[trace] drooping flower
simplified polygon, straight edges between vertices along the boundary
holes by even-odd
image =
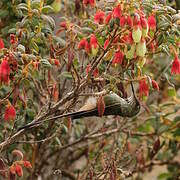
[[[153,89],[157,89],[155,90],[159,91],[159,87],[158,83],[154,80],[152,80],[152,85]]]
[[[124,57],[124,53],[119,50],[119,51],[116,52],[112,61],[112,63],[113,65],[118,64],[122,64],[123,59]]]
[[[130,30],[129,34],[123,36],[121,39],[124,43],[129,44],[133,44],[134,42],[132,36],[132,32]]]
[[[0,81],[6,83],[4,84],[8,84],[9,83],[10,69],[9,62],[8,64],[7,57],[6,59],[5,57],[0,65]]]
[[[55,64],[58,68],[60,65],[60,63],[58,59],[54,59],[54,66]]]
[[[87,42],[88,41],[84,38],[79,42],[78,47],[78,49],[84,49]]]
[[[96,37],[93,33],[90,38],[90,44],[91,48],[95,48],[95,50],[98,46],[98,42]]]
[[[68,22],[64,21],[60,23],[60,26],[65,29],[67,29],[67,23]]]
[[[142,35],[142,30],[141,26],[134,26],[133,29],[132,33],[132,37],[135,43],[139,43],[141,39]]]
[[[98,68],[94,68],[96,69],[93,71],[93,76],[96,77],[99,75],[99,71]],[[91,69],[91,64],[88,64],[86,68],[86,74],[88,75]]]
[[[141,20],[141,24],[142,28],[147,28],[148,24],[147,19],[144,17],[142,17]]]
[[[142,57],[144,57],[146,53],[146,42],[144,39],[143,41],[141,40],[136,46],[136,55]]]
[[[131,17],[132,16],[127,16],[127,20],[126,20],[128,25],[131,27],[133,26],[133,21]]]
[[[23,172],[22,167],[18,164],[16,164],[15,167],[16,174],[20,177],[24,176],[23,175]]]
[[[180,61],[177,54],[175,54],[175,56],[174,60],[172,64],[171,70],[171,74],[180,74]]]
[[[104,20],[105,14],[104,12],[100,10],[101,11],[97,11],[94,17],[94,20],[96,23],[103,24]]]
[[[4,120],[6,121],[15,120],[16,116],[16,111],[14,107],[15,106],[9,105],[8,105],[5,110],[4,116]]]
[[[28,168],[32,168],[32,166],[30,162],[25,160],[24,162],[23,160],[24,167]]]
[[[110,21],[112,17],[112,13],[110,13],[106,16],[105,20],[105,24],[109,24]]]
[[[85,49],[86,53],[89,53],[91,49],[90,45],[87,40],[85,44]]]
[[[120,26],[122,27],[126,24],[126,20],[125,16],[121,16],[120,19]]]
[[[96,56],[98,52],[98,42],[96,37],[93,33],[90,38],[90,45],[93,56]]]
[[[146,79],[143,79],[139,81],[139,90],[140,96],[144,96],[142,95],[147,96],[148,96],[149,92],[149,87],[147,83],[146,84]]]
[[[4,47],[4,42],[2,38],[0,38],[0,49],[3,49]]]
[[[121,6],[119,5],[117,6],[113,9],[113,13],[112,14],[114,18],[119,18],[120,20],[121,16]]]
[[[16,42],[15,35],[14,34],[10,34],[10,42],[11,44],[15,44]]]
[[[105,40],[104,45],[104,49],[106,49],[109,44],[109,38]]]
[[[157,30],[156,29],[156,19],[154,15],[152,15],[148,17],[148,22],[149,28],[153,31]]]
[[[95,0],[83,0],[83,4],[86,6],[90,4],[92,8],[95,4]]]

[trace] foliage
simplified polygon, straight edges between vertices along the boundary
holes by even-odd
[[[4,0],[0,2],[1,37],[0,42],[0,142],[0,150],[2,154],[0,161],[0,174],[11,179],[16,179],[15,175],[34,178],[41,176],[44,180],[61,176],[71,179],[100,179],[143,178],[146,171],[152,169],[154,165],[167,165],[167,171],[159,175],[158,179],[177,179],[180,175],[179,169],[180,165],[178,157],[180,144],[180,115],[180,101],[178,93],[180,86],[180,62],[179,58],[180,34],[179,28],[180,18],[178,11],[163,2],[156,1],[102,1],[86,0],[66,1],[56,0],[52,1],[34,0],[23,1],[19,0],[8,1]],[[125,118],[118,116],[103,117],[105,107],[103,96],[111,91],[115,92],[123,98],[127,98],[131,92],[127,90],[131,81],[135,85],[136,93],[141,103],[141,112],[133,118]],[[84,118],[74,121],[69,118],[58,118],[59,115],[78,110],[88,96],[96,96],[98,100],[98,112],[100,117],[92,118]],[[19,130],[23,125],[32,122],[42,122],[35,127]],[[56,25],[52,16],[54,12],[59,14],[60,23]],[[23,175],[22,165],[28,168],[34,167]],[[21,160],[13,159],[14,154]]]

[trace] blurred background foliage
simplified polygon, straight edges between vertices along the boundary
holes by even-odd
[[[159,170],[157,179],[174,180],[180,178],[180,161],[179,156],[180,150],[180,76],[170,76],[170,63],[173,58],[169,53],[170,50],[168,44],[175,44],[174,34],[176,30],[166,32],[166,27],[169,31],[169,24],[165,27],[164,25],[167,21],[165,14],[161,14],[158,24],[161,30],[159,36],[163,43],[166,39],[166,44],[158,44],[163,53],[149,56],[149,63],[143,70],[153,76],[155,80],[159,83],[160,92],[155,92],[150,89],[150,96],[144,99],[142,112],[136,117],[129,120],[117,117],[113,118],[93,118],[86,121],[83,119],[71,124],[67,118],[64,123],[56,122],[54,126],[50,124],[45,124],[42,128],[29,133],[25,134],[22,141],[27,141],[34,139],[37,141],[47,137],[55,135],[50,142],[31,143],[21,142],[10,145],[2,155],[6,160],[7,164],[11,164],[12,160],[9,154],[15,147],[21,149],[31,161],[34,168],[30,173],[27,173],[23,176],[32,179],[39,177],[46,179],[78,179],[77,177],[84,179],[93,179],[92,177],[103,179],[129,179],[145,179],[147,173],[152,171],[154,165],[167,167],[163,171]],[[19,43],[19,48],[15,55],[22,64],[19,68],[19,71],[13,76],[18,79],[22,76],[25,66],[30,62],[35,59],[41,64],[42,69],[34,71],[34,66],[30,65],[27,72],[20,85],[20,94],[27,98],[26,105],[23,104],[24,100],[18,100],[18,116],[15,124],[15,128],[32,121],[39,112],[47,112],[45,106],[51,101],[49,88],[54,88],[54,83],[58,88],[58,98],[60,99],[68,93],[73,83],[73,76],[68,69],[69,65],[77,68],[84,76],[85,72],[79,68],[86,66],[77,58],[88,59],[87,55],[76,52],[73,48],[73,43],[70,38],[73,32],[55,34],[60,28],[59,24],[65,20],[70,24],[72,22],[82,26],[77,33],[78,38],[89,35],[94,31],[93,23],[89,21],[84,22],[85,19],[92,16],[91,13],[95,11],[89,7],[84,8],[81,0],[70,1],[61,1],[60,13],[54,14],[53,9],[53,0],[46,0],[40,11],[40,1],[34,0],[32,6],[32,19],[27,18],[29,12],[25,1],[17,0],[1,0],[0,5],[0,35],[3,39],[7,48],[10,47],[10,39],[9,35],[13,33],[18,37]],[[11,124],[0,124],[0,137],[1,141],[8,136],[12,127]],[[151,4],[158,2],[162,4],[168,5],[175,9],[179,10],[180,6],[179,1],[155,1]],[[0,86],[0,97],[4,97],[5,94],[10,91],[12,87]],[[61,63],[61,67],[54,66],[54,64],[49,62],[49,59],[58,59]],[[62,52],[65,58],[61,56],[59,50],[66,49],[68,43],[72,45],[68,52]],[[100,65],[100,73],[103,72],[107,63]],[[76,110],[84,100],[82,97],[76,105]],[[151,2],[148,1],[145,7],[148,12]],[[99,88],[91,88],[87,87],[84,91],[90,88],[90,92]],[[170,16],[176,15],[176,11],[172,13],[168,12]],[[104,40],[100,36],[99,40],[103,45]],[[114,79],[110,77],[111,85],[114,84]],[[75,58],[70,58],[72,51]],[[104,5],[104,1],[96,2]],[[15,96],[10,97],[11,102]],[[48,132],[51,127],[53,132]],[[120,71],[117,67],[114,71]],[[50,68],[52,72],[50,76]],[[67,110],[71,110],[71,106]]]

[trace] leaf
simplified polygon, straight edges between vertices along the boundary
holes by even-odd
[[[70,73],[66,71],[64,71],[61,75],[68,79],[72,79],[72,77],[71,73]]]
[[[43,20],[49,24],[52,29],[56,28],[55,27],[55,22],[53,18],[49,16],[45,15],[41,15],[42,20]]]
[[[58,42],[60,45],[60,46],[64,47],[66,45],[66,41],[61,38],[56,36],[52,36],[54,40]]]
[[[44,14],[53,12],[54,10],[51,6],[47,5],[48,6],[44,6],[42,9],[42,13],[44,13]]]
[[[153,149],[155,153],[159,150],[160,146],[160,139],[158,138],[155,142],[153,146]]]
[[[94,30],[88,27],[84,27],[82,28],[81,29],[82,33],[93,33],[94,31]]]
[[[97,103],[98,110],[98,114],[101,118],[102,117],[105,111],[105,104],[103,96],[100,96]]]
[[[169,87],[168,90],[168,95],[169,97],[173,97],[176,96],[176,92],[175,88],[171,87]]]
[[[22,3],[17,6],[17,10],[21,10],[28,11],[28,9],[27,4],[23,3]]]
[[[43,67],[47,68],[51,68],[52,66],[47,59],[41,59],[40,62],[43,66]]]
[[[158,180],[166,180],[171,177],[172,177],[170,173],[163,173],[158,176]]]

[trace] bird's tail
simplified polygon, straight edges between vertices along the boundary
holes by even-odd
[[[87,117],[92,116],[97,114],[96,110],[91,110],[87,111],[80,111],[64,114],[60,115],[50,118],[48,118],[44,120],[38,121],[34,121],[26,125],[19,128],[18,131],[22,130],[23,129],[28,129],[34,127],[43,123],[43,122],[50,121],[55,121],[57,119],[65,117],[71,117],[72,120],[77,119],[83,117]]]

